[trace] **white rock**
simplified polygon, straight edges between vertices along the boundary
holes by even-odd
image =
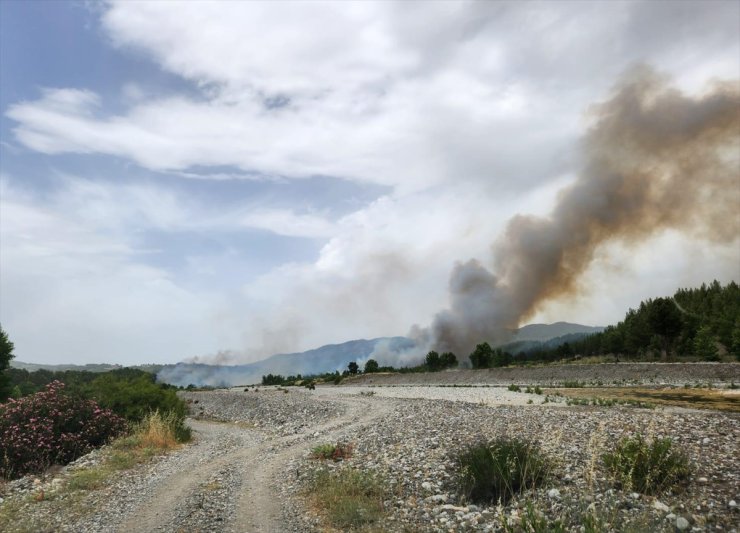
[[[428,491],[432,490],[432,484],[429,482],[423,482],[421,485],[422,489]]]
[[[655,500],[652,505],[653,508],[659,511],[664,512],[668,512],[670,509],[667,505],[663,503],[658,500]]]
[[[558,489],[553,488],[548,491],[548,496],[555,499],[560,497],[560,493]]]
[[[709,480],[705,477],[700,477],[696,480],[700,483],[707,483],[708,481]]]
[[[737,504],[735,500],[730,500],[728,504],[730,508],[734,508],[737,507]]]
[[[689,526],[689,521],[684,518],[679,516],[676,520],[676,528],[681,531],[686,530]]]

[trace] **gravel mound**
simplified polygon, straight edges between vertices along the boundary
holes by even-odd
[[[267,387],[259,387],[240,391],[228,390],[201,392],[179,392],[179,396],[188,403],[193,417],[197,419],[207,419],[232,422],[241,422],[280,435],[289,435],[296,434],[336,417],[344,412],[343,405],[331,402],[317,400],[302,389],[286,389]]]

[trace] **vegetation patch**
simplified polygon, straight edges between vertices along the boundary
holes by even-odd
[[[561,390],[557,391],[571,399],[601,400],[601,405],[605,405],[609,399],[624,404],[634,405],[646,407],[661,406],[669,406],[700,409],[711,409],[735,412],[740,412],[740,393],[730,389],[661,388],[629,387],[616,387],[594,388],[585,388]],[[558,389],[548,389],[547,393],[552,394]],[[595,405],[600,403],[588,402]]]
[[[30,473],[39,473],[54,464],[66,464],[111,440],[126,429],[125,421],[109,410],[100,408],[96,402],[65,394],[63,382],[52,382],[44,391],[0,405],[0,477],[7,479],[17,478]]]
[[[489,442],[472,445],[458,455],[457,460],[459,468],[459,486],[461,494],[465,499],[478,503],[507,502],[514,496],[539,485],[547,479],[551,471],[550,462],[535,444],[519,439],[500,438]]]
[[[337,461],[348,459],[353,455],[353,445],[350,443],[342,443],[332,444],[324,444],[314,447],[311,454],[314,459],[330,460]]]
[[[95,504],[84,498],[86,492],[96,490],[106,486],[122,471],[130,469],[149,460],[153,457],[178,446],[172,421],[177,419],[176,415],[154,412],[133,428],[131,434],[115,439],[103,452],[103,456],[99,464],[74,470],[69,473],[61,485],[53,490],[40,491],[27,498],[13,498],[0,505],[0,531],[56,531],[58,524],[27,522],[27,518],[35,515],[51,517],[55,514],[64,512],[66,516],[84,516],[95,511]],[[49,512],[41,514],[28,512],[28,506],[41,505],[48,507]]]
[[[384,501],[389,496],[385,483],[378,475],[351,468],[343,468],[336,471],[330,472],[322,470],[315,475],[311,488],[311,497],[315,506],[321,511],[332,526],[342,530],[355,529],[364,529],[380,521],[385,514]]]
[[[614,452],[605,453],[602,458],[607,470],[612,476],[620,488],[629,491],[634,491],[649,495],[658,494],[687,480],[691,472],[688,459],[684,453],[675,449],[670,438],[647,440],[641,435],[621,439],[616,446]]]

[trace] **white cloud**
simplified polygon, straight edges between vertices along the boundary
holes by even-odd
[[[288,236],[322,238],[330,237],[334,231],[334,225],[322,217],[311,214],[297,214],[291,211],[282,209],[258,209],[239,217],[237,224],[246,227],[270,231],[279,235]]]
[[[412,323],[426,323],[446,302],[446,284],[453,262],[474,257],[490,263],[490,246],[507,218],[516,212],[547,214],[560,185],[573,178],[588,106],[605,97],[617,75],[633,62],[647,61],[677,77],[680,86],[696,91],[710,78],[740,76],[737,3],[635,2],[431,2],[110,2],[100,17],[105,32],[122,53],[138,53],[198,87],[199,95],[147,94],[145,80],[133,79],[120,90],[122,102],[109,102],[88,88],[45,89],[39,98],[15,103],[6,110],[20,144],[44,154],[76,153],[115,156],[163,173],[202,180],[261,179],[276,187],[274,197],[280,198],[279,182],[319,175],[388,186],[392,192],[338,220],[311,208],[311,199],[291,204],[252,197],[226,208],[161,187],[69,178],[48,203],[13,192],[3,195],[3,307],[30,344],[35,318],[58,324],[54,339],[64,339],[64,328],[75,332],[78,344],[68,341],[67,354],[93,331],[115,332],[114,338],[126,339],[125,331],[143,327],[142,335],[183,355],[236,347],[252,357],[352,338],[405,333]],[[166,269],[150,267],[135,258],[135,234],[143,231],[216,233],[243,229],[261,229],[277,235],[326,240],[317,260],[281,265],[254,280],[245,275],[241,291],[220,288],[202,296],[177,284]],[[606,251],[584,278],[584,285],[609,294],[609,306],[584,293],[582,300],[552,303],[538,318],[603,323],[620,318],[625,308],[655,290],[731,274],[738,262],[736,253],[662,235],[633,253]],[[217,256],[194,251],[186,259],[192,272],[214,277],[234,257],[229,249]],[[668,273],[645,257],[651,247],[682,256]],[[683,256],[690,253],[717,259],[699,266]],[[219,344],[196,333],[213,326]],[[139,351],[130,339],[120,345]],[[102,351],[103,338],[90,345]],[[131,323],[125,317],[142,310]],[[108,106],[123,103],[114,114]],[[622,270],[612,277],[615,262]]]
[[[3,327],[11,333],[18,357],[46,363],[79,362],[130,362],[177,361],[185,355],[215,351],[220,340],[217,326],[213,320],[219,298],[211,294],[191,292],[175,283],[166,271],[137,262],[134,256],[136,251],[129,243],[95,227],[70,218],[68,214],[51,207],[41,207],[33,198],[14,188],[3,178],[0,214],[0,239],[2,243],[0,287]]]

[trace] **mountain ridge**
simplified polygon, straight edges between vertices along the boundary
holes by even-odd
[[[158,380],[181,386],[228,386],[260,382],[262,376],[269,373],[288,375],[306,375],[345,370],[350,361],[362,362],[370,358],[377,358],[381,364],[400,366],[408,364],[417,364],[423,355],[414,350],[416,345],[411,338],[397,336],[368,339],[355,339],[341,343],[329,344],[301,352],[275,354],[261,360],[248,363],[231,365],[212,365],[207,363],[185,362],[162,365],[136,365],[132,367],[157,373]],[[572,334],[588,334],[603,330],[603,328],[565,322],[556,322],[552,324],[530,324],[518,329],[505,345],[514,344],[532,345]],[[62,365],[43,365],[13,361],[12,365],[17,368],[24,368],[30,371],[41,369],[50,370],[82,370],[101,372],[122,367],[114,364]]]

